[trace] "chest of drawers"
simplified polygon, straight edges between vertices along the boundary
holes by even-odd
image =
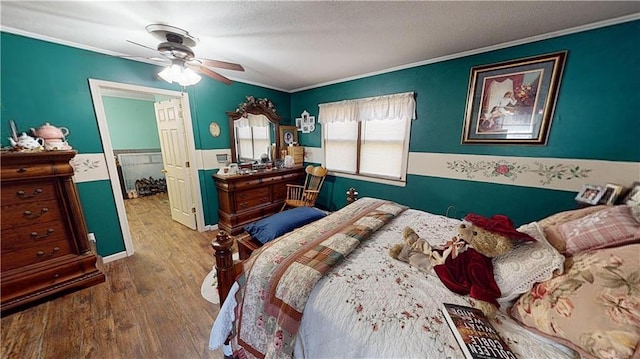
[[[220,229],[234,235],[241,233],[245,225],[270,215],[279,211],[283,204],[286,196],[286,184],[301,184],[304,180],[305,173],[302,165],[291,168],[266,170],[248,175],[232,175],[226,176],[214,174],[213,177],[218,195],[219,207],[218,211],[219,219],[218,225]]]
[[[103,282],[105,278],[103,273],[96,267],[97,258],[91,249],[88,239],[86,226],[75,185],[72,180],[73,168],[69,162],[76,154],[72,151],[53,151],[34,153],[1,153],[1,208],[0,267],[1,272],[0,283],[1,309],[3,313],[60,293],[78,289]]]

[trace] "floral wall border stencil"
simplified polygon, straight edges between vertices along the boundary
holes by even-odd
[[[74,169],[74,181],[77,183],[106,180],[110,179],[105,158],[104,153],[82,154],[79,153],[70,161]]]
[[[94,160],[87,158],[81,160],[73,159],[72,160],[72,165],[74,168],[74,172],[78,173],[79,172],[87,172],[91,170],[96,169],[100,167],[100,161],[98,160]]]
[[[578,165],[569,165],[560,163],[548,165],[535,161],[532,166],[525,164],[519,164],[513,161],[500,160],[486,161],[480,161],[456,160],[447,162],[447,168],[465,174],[467,178],[474,179],[476,174],[480,173],[488,178],[493,177],[503,177],[509,179],[513,182],[517,179],[518,175],[532,173],[542,177],[539,182],[543,185],[547,185],[551,183],[555,180],[570,180],[580,178],[588,178],[592,169],[584,168]]]

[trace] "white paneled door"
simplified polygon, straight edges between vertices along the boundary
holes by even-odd
[[[192,229],[197,229],[196,223],[195,208],[192,185],[189,167],[191,166],[186,145],[181,104],[181,99],[172,99],[154,103],[159,134],[164,168],[172,219]]]

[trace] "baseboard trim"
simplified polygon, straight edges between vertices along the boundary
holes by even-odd
[[[127,255],[126,251],[124,251],[122,252],[116,253],[102,258],[104,264],[117,260],[122,259],[127,257]]]

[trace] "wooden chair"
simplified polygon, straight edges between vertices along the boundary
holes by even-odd
[[[280,211],[283,211],[287,206],[291,207],[314,206],[328,171],[326,168],[319,166],[315,167],[310,165],[305,168],[306,176],[304,185],[297,185],[287,184],[287,195],[284,203]]]

